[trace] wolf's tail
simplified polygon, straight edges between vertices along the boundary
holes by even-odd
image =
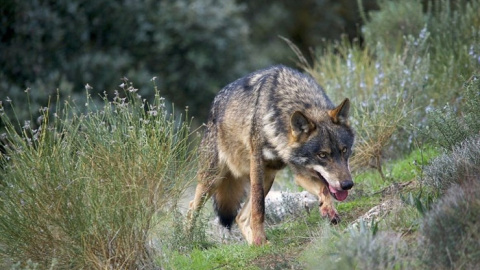
[[[223,178],[221,183],[218,187],[213,197],[214,204],[214,208],[219,218],[220,223],[226,228],[230,229],[237,215],[241,205],[242,200],[245,196],[245,189],[244,184],[240,181],[233,178]]]

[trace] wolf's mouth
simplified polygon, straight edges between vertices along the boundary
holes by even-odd
[[[324,183],[328,188],[331,195],[338,201],[343,201],[347,198],[348,194],[348,191],[344,190],[337,190],[335,189],[331,186],[329,184],[326,180],[321,174],[317,172],[317,174],[321,181],[325,182]]]

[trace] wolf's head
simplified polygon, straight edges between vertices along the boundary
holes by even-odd
[[[309,113],[314,115],[310,115],[306,112],[295,111],[292,115],[290,121],[291,132],[289,140],[292,147],[290,162],[295,173],[304,175],[308,175],[318,181],[324,182],[328,187],[330,192],[334,198],[340,201],[345,200],[348,195],[348,190],[354,186],[348,163],[352,150],[354,139],[354,134],[348,123],[348,115],[350,104],[349,100],[345,99],[339,106],[332,110],[312,112]]]

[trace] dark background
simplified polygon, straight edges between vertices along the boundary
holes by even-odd
[[[284,36],[300,47],[304,54],[310,61],[314,50],[320,50],[325,40],[339,40],[344,34],[349,40],[361,39],[361,15],[357,0],[327,0],[281,1],[185,0],[172,1],[128,0],[83,0],[33,1],[3,0],[0,6],[0,101],[13,100],[21,119],[27,100],[24,90],[28,89],[31,109],[34,111],[48,103],[49,97],[59,94],[61,98],[71,98],[80,102],[85,98],[85,84],[92,86],[91,95],[97,97],[105,92],[110,98],[121,83],[120,77],[127,77],[145,98],[151,98],[154,92],[151,79],[156,76],[156,84],[165,98],[173,103],[178,111],[189,105],[189,114],[195,117],[197,125],[205,120],[209,106],[216,92],[229,82],[254,70],[279,63],[294,66],[296,59],[294,53],[279,36]],[[363,0],[363,8],[366,12],[377,8],[376,0]]]

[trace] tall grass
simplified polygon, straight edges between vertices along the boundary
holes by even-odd
[[[451,102],[453,106],[457,105],[453,102],[463,95],[461,87],[463,83],[473,74],[477,74],[480,70],[480,15],[480,0],[474,0],[469,1],[465,0],[454,1],[449,0],[442,0],[438,1],[431,1],[427,15],[428,29],[430,35],[431,69],[431,73],[435,80],[432,80],[432,85],[436,91],[431,93],[431,98],[440,101],[438,104],[442,106],[447,102]]]
[[[2,113],[6,131],[2,136],[5,149],[1,156],[0,209],[0,262],[7,266],[13,263],[30,261],[38,264],[43,268],[53,266],[53,268],[122,269],[152,268],[154,251],[147,243],[151,231],[162,212],[173,208],[194,173],[195,150],[189,136],[189,123],[174,117],[165,108],[165,104],[157,89],[154,100],[150,102],[144,101],[131,84],[126,80],[120,85],[122,93],[117,92],[112,101],[105,95],[103,104],[95,104],[88,94],[86,104],[76,104],[73,100],[58,101],[42,109],[38,127],[34,129],[33,122],[19,123]]]
[[[370,12],[363,15],[365,25],[362,29],[367,47],[372,48],[380,44],[390,51],[399,53],[405,49],[405,38],[409,36],[417,36],[423,31],[429,32],[428,49],[431,64],[429,70],[430,76],[436,79],[429,82],[434,90],[429,93],[429,97],[440,104],[453,100],[459,96],[459,89],[463,81],[480,68],[480,16],[480,1],[476,0],[471,1],[465,0],[454,1],[450,0],[429,1],[409,0],[378,0],[379,10]]]

